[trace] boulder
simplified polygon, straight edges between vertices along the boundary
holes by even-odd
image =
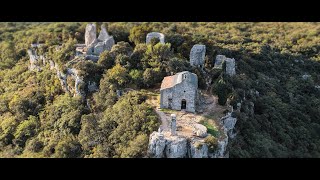
[[[198,124],[194,124],[193,126],[194,130],[193,131],[196,136],[201,137],[206,137],[207,135],[207,129],[204,125]]]

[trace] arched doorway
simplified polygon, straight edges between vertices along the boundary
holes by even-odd
[[[182,99],[181,104],[181,109],[186,109],[186,100],[184,99]]]

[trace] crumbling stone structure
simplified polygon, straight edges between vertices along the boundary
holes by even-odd
[[[204,45],[197,44],[193,46],[190,52],[190,64],[191,66],[195,66],[198,67],[203,68],[205,61],[206,46]]]
[[[85,37],[85,43],[84,45],[80,44],[76,46],[76,51],[78,56],[79,55],[85,54],[86,56],[90,56],[86,59],[93,60],[95,61],[102,52],[106,50],[111,50],[112,47],[115,43],[114,38],[108,34],[104,25],[101,26],[101,30],[97,39],[96,35],[97,37],[96,29],[96,25],[94,24],[87,24],[86,28]],[[91,56],[96,56],[95,58]]]
[[[223,67],[223,63],[225,63],[225,70],[226,74],[230,75],[231,76],[235,75],[236,74],[235,69],[235,59],[233,58],[227,58],[226,56],[222,55],[217,55],[215,60],[214,69],[221,69],[222,71]]]
[[[165,38],[164,34],[157,32],[150,32],[152,33],[148,33],[146,37],[146,42],[147,44],[150,43],[152,38],[158,38],[160,41],[160,43],[165,44]]]

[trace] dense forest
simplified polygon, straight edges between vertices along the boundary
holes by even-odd
[[[164,23],[160,22],[138,23],[110,22],[106,23],[96,22],[98,26],[104,23],[109,34],[113,36],[116,43],[110,51],[104,51],[96,64],[91,61],[80,61],[75,64],[84,80],[96,82],[99,87],[98,91],[87,94],[86,101],[80,97],[64,92],[54,71],[44,67],[41,72],[29,71],[29,59],[27,51],[31,43],[45,43],[39,50],[48,52],[48,56],[62,68],[74,55],[74,44],[83,43],[86,23],[65,22],[17,23],[0,23],[0,157],[146,157],[149,134],[159,128],[158,116],[147,102],[147,94],[145,90],[159,88],[163,77],[186,70],[196,73],[199,79],[199,89],[206,89],[205,76],[200,70],[189,65],[190,50],[194,44],[206,44],[205,69],[213,80],[208,90],[219,97],[219,104],[225,105],[228,99],[235,110],[241,102],[240,108],[235,114],[238,120],[235,128],[236,136],[229,144],[228,149],[231,158],[256,157],[320,157],[320,23],[220,23],[198,22]],[[236,75],[231,77],[213,68],[215,57],[220,54],[236,59]],[[147,32],[163,32],[166,43],[162,44],[154,40],[149,44],[145,44]],[[116,92],[119,89],[135,89],[119,97]],[[54,51],[56,46],[61,46],[61,51]]]

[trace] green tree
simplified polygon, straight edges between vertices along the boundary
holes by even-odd
[[[18,145],[23,147],[25,144],[27,139],[31,138],[32,137],[37,133],[39,126],[39,121],[37,117],[33,116],[29,116],[29,117],[27,120],[23,121],[18,125],[16,130],[14,134],[15,139],[15,143]]]
[[[146,42],[146,35],[150,32],[152,32],[152,28],[145,24],[141,24],[143,25],[134,26],[130,31],[129,40],[135,44],[144,43]]]

